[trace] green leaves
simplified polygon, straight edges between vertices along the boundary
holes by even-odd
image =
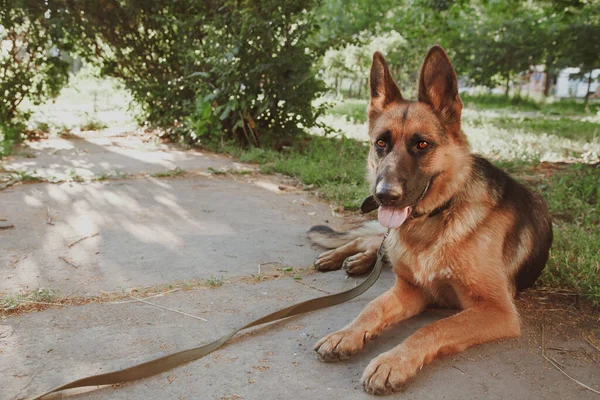
[[[222,12],[203,30],[202,60],[198,60],[210,81],[198,85],[196,96],[212,103],[212,113],[210,118],[215,129],[204,141],[219,142],[223,139],[235,139],[244,144],[257,145],[265,142],[269,144],[288,141],[299,135],[304,135],[304,129],[315,124],[317,114],[311,104],[313,99],[324,90],[324,85],[315,75],[312,64],[318,55],[309,40],[314,31],[313,15],[310,11],[315,5],[313,1],[282,2],[273,0],[262,0],[257,2],[234,3],[225,1]],[[189,119],[197,127],[207,118],[205,114],[193,113]]]
[[[23,122],[28,116],[19,113],[19,106],[26,98],[36,105],[50,97],[55,97],[67,82],[69,77],[69,58],[61,52],[61,48],[69,47],[70,37],[67,31],[68,24],[66,24],[60,12],[60,6],[53,2],[50,6],[40,2],[30,2],[22,0],[0,0],[0,39],[2,43],[2,51],[0,51],[0,118],[0,124],[5,127],[4,131],[8,132],[8,126],[14,126],[18,121]]]

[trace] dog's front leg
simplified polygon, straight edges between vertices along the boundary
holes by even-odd
[[[361,381],[365,390],[373,394],[387,394],[400,390],[403,384],[415,375],[422,366],[430,362],[438,355],[455,353],[474,345],[502,338],[520,336],[520,325],[519,318],[514,305],[511,303],[504,306],[492,305],[486,305],[476,306],[444,319],[425,326],[416,332],[401,344],[393,349],[373,359],[364,371]]]
[[[377,252],[382,240],[382,236],[368,236],[355,239],[340,247],[323,253],[317,257],[314,264],[315,268],[320,271],[328,271],[337,270],[344,266],[348,273],[356,275],[368,272],[373,268],[377,257]]]
[[[401,278],[397,278],[395,286],[371,302],[356,319],[344,328],[323,338],[315,344],[314,349],[324,361],[336,361],[346,359],[363,348],[365,343],[376,336],[386,327],[413,316],[423,311],[428,302],[427,298],[419,288],[410,284]]]

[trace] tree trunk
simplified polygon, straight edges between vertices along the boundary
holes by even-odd
[[[588,80],[588,84],[584,102],[586,112],[590,112],[589,102],[590,92],[592,81],[592,71],[594,70],[590,70],[589,73]]]
[[[505,96],[508,98],[509,97],[510,83],[510,72],[508,72],[506,78]]]
[[[548,97],[551,85],[552,79],[553,81],[553,76],[551,75],[549,71],[547,71],[545,77],[544,91],[543,92],[544,97]]]
[[[358,98],[361,98],[363,85],[363,79],[361,79],[359,80],[358,93]]]

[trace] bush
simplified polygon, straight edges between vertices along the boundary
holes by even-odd
[[[0,55],[0,119],[6,139],[9,131],[18,128],[14,121],[18,118],[22,121],[27,120],[27,115],[19,114],[18,106],[26,99],[37,105],[48,97],[56,96],[68,80],[70,64],[62,51],[72,49],[67,28],[73,32],[65,23],[63,10],[53,2],[47,5],[42,2],[34,2],[22,0],[0,0],[0,43],[3,49]],[[10,140],[19,139],[17,135]],[[13,131],[10,135],[15,136]]]
[[[315,50],[309,50],[307,40],[316,28],[306,10],[314,5],[309,1],[284,2],[272,0],[242,2],[239,7],[226,2],[228,11],[220,14],[218,18],[219,22],[206,30],[203,62],[207,63],[207,68],[198,74],[203,78],[195,100],[195,109],[189,120],[199,138],[210,136],[212,140],[231,135],[258,146],[261,140],[289,143],[298,135],[303,134],[304,128],[313,126],[319,111],[312,108],[311,102],[324,88],[323,83],[316,77],[312,67],[312,60],[316,57]]]
[[[274,0],[244,1],[217,0],[213,1],[187,0],[178,1],[164,0],[148,2],[114,0],[99,2],[70,2],[71,15],[90,29],[80,43],[90,60],[99,60],[104,74],[120,78],[142,108],[147,123],[204,144],[213,144],[224,139],[235,138],[254,145],[273,141],[276,133],[278,141],[284,142],[303,132],[305,128],[315,125],[319,111],[312,108],[310,103],[325,87],[313,70],[312,63],[319,52],[309,45],[309,39],[317,27],[310,12],[316,2],[312,0],[282,2]]]

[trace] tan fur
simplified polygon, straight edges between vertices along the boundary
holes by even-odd
[[[531,229],[524,229],[520,234],[518,247],[507,256],[502,252],[505,237],[515,224],[515,214],[495,206],[498,200],[483,181],[472,178],[473,159],[464,134],[460,129],[461,100],[445,87],[447,80],[438,73],[455,74],[443,50],[437,48],[428,55],[421,73],[420,102],[407,104],[401,97],[392,102],[389,95],[374,95],[369,108],[369,133],[373,144],[380,132],[389,131],[394,139],[396,156],[389,155],[386,162],[397,162],[402,155],[402,137],[417,132],[434,137],[440,145],[422,161],[422,170],[429,174],[438,173],[434,183],[414,209],[418,214],[427,214],[451,199],[455,199],[451,213],[444,212],[430,218],[426,216],[407,220],[401,228],[391,230],[386,242],[387,255],[397,277],[395,286],[376,299],[348,326],[323,338],[315,345],[315,349],[326,362],[347,358],[363,348],[365,343],[387,327],[418,314],[431,304],[459,308],[459,313],[421,328],[398,346],[372,360],[365,370],[361,380],[366,392],[384,394],[399,390],[420,368],[438,356],[458,352],[476,344],[520,335],[520,322],[513,300],[515,292],[514,277],[535,244]],[[359,253],[369,262],[373,262],[382,236],[374,235],[357,239],[321,256],[318,261],[331,269],[338,268],[347,258]],[[380,79],[374,91],[389,89],[390,83],[381,81],[388,68],[376,54],[371,77]],[[372,148],[368,161],[369,177],[373,186],[380,160]]]

